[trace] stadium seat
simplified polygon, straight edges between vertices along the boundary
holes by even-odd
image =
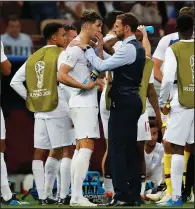
[[[67,24],[67,21],[64,19],[45,19],[47,20],[43,20],[40,25],[40,32],[42,35],[43,29],[48,23],[55,22],[65,24]]]
[[[2,18],[0,18],[0,34],[1,34],[5,33],[6,29],[6,23],[4,19]]]
[[[22,19],[20,20],[21,24],[21,32],[25,33],[29,35],[32,35],[39,34],[37,22],[35,20],[29,19]]]
[[[168,24],[164,27],[165,35],[176,32],[176,25],[170,24]]]

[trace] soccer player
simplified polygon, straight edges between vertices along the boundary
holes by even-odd
[[[4,158],[4,154],[6,149],[6,146],[5,142],[6,134],[5,123],[2,110],[1,108],[1,130],[0,147],[0,151],[1,157],[0,155],[1,161],[1,184],[1,194],[3,199],[2,203],[6,205],[15,205],[28,204],[23,202],[21,202],[16,199],[15,195],[13,195],[10,189],[8,181],[8,177],[7,170]],[[9,76],[11,72],[11,64],[8,60],[4,52],[4,47],[2,41],[1,43],[1,73],[5,76]]]
[[[32,163],[32,168],[34,176],[39,197],[39,203],[40,205],[57,203],[52,198],[52,191],[57,172],[60,165],[60,160],[62,156],[62,147],[71,147],[75,140],[72,130],[72,123],[68,113],[69,110],[65,95],[64,89],[57,84],[57,71],[65,59],[63,48],[65,47],[66,40],[65,31],[62,24],[53,22],[46,25],[43,31],[44,38],[47,40],[47,45],[42,48],[29,57],[28,59],[15,74],[10,85],[19,95],[25,99],[28,109],[35,113],[34,138],[34,145],[35,149],[34,154],[34,159]],[[27,84],[27,90],[23,84],[25,80]],[[43,162],[47,157],[47,160],[44,167]],[[51,150],[48,158],[48,151]],[[66,163],[70,164],[70,160]],[[64,166],[62,162],[60,166]]]
[[[77,37],[77,32],[76,28],[72,25],[70,25],[64,24],[63,27],[65,31],[66,35],[66,40],[67,38],[65,48],[67,48],[67,47],[71,41]]]
[[[83,84],[84,80],[89,77],[91,72],[93,68],[87,60],[84,55],[84,51],[77,46],[70,47],[65,50],[66,57],[63,64],[61,64],[60,69],[58,73],[58,81],[68,86],[73,87],[71,90],[71,94],[69,102],[70,111],[72,120],[75,128],[75,137],[77,140],[76,145],[76,149],[73,156],[71,167],[71,187],[72,191],[70,205],[73,206],[87,206],[92,207],[97,205],[92,203],[87,199],[83,197],[82,190],[82,185],[87,173],[91,156],[93,152],[94,148],[94,140],[100,137],[99,133],[98,112],[97,92],[97,88],[94,88],[98,82],[92,82],[89,78],[87,84]],[[81,18],[81,31],[79,35],[75,40],[80,41],[85,44],[89,44],[91,39],[95,38],[97,34],[101,32],[102,22],[101,17],[97,13],[92,11],[93,12],[84,12]],[[86,91],[84,90],[89,89]]]
[[[155,81],[154,83],[156,91],[159,97],[160,88],[160,84],[162,81],[164,69],[164,65],[163,63],[165,59],[165,52],[168,47],[179,40],[179,36],[177,32],[165,36],[160,40],[156,49],[153,55],[154,67],[154,73]],[[167,138],[166,134],[164,135],[166,128],[169,115],[167,111],[167,115],[162,114],[162,122],[163,122],[162,126],[163,142],[165,151],[164,156],[164,167],[165,179],[167,187],[167,192],[160,202],[165,202],[169,199],[172,192],[171,181],[170,164],[171,166],[171,154],[170,143],[165,139]],[[187,7],[185,7],[180,10],[179,15],[187,13],[188,14],[194,16],[194,12],[193,8]],[[189,156],[189,152],[185,152],[185,165],[187,165],[187,163]],[[150,104],[148,110],[149,114],[149,117],[154,115],[151,111]],[[172,96],[172,95],[171,91],[170,94],[170,100]],[[175,84],[174,87],[175,89]]]
[[[142,198],[144,196],[145,186],[145,182],[146,168],[144,156],[144,147],[145,141],[150,140],[151,140],[150,127],[149,125],[148,112],[146,108],[146,99],[148,98],[156,114],[156,120],[158,121],[158,125],[161,125],[160,110],[158,103],[158,100],[157,95],[155,91],[153,83],[154,83],[153,67],[153,63],[151,59],[149,58],[151,54],[151,47],[150,43],[148,39],[147,33],[145,29],[145,26],[140,26],[139,25],[138,30],[142,32],[142,37],[136,36],[139,41],[141,42],[144,47],[146,51],[146,61],[145,65],[144,72],[140,89],[140,93],[142,100],[143,106],[143,110],[142,114],[139,119],[138,124],[138,129],[137,144],[139,156],[139,161],[141,173],[141,179],[142,183],[141,190],[141,194]]]
[[[164,149],[162,144],[157,142],[158,136],[158,132],[159,126],[154,120],[150,120],[149,123],[151,135],[151,140],[148,140],[145,144],[144,153],[146,165],[146,179],[147,181],[151,181],[153,182],[155,187],[157,187],[162,183],[163,177],[163,161]]]
[[[60,163],[60,164],[57,176],[57,193],[56,195],[58,199],[58,203],[59,205],[63,204],[65,205],[69,205],[70,202],[69,189],[71,181],[71,175],[70,170],[71,164],[71,160],[73,156],[75,148],[75,144],[77,143],[74,143],[74,145],[66,147],[63,148],[63,157]],[[68,25],[64,24],[63,27],[65,31],[66,40],[65,49],[66,49],[69,43],[77,36],[77,32],[75,27],[72,25]],[[60,83],[60,87],[63,88],[64,91],[67,104],[68,104],[70,97],[70,88]],[[74,133],[73,123],[69,131],[72,132],[73,135]]]
[[[164,71],[160,93],[160,97],[159,99],[161,108],[163,113],[167,111],[166,105],[171,90],[173,86],[174,80],[178,84],[174,87],[173,98],[171,102],[171,112],[169,121],[167,129],[167,141],[171,143],[172,151],[171,170],[172,194],[172,198],[167,201],[166,204],[168,206],[182,206],[181,194],[182,176],[184,169],[184,147],[186,143],[190,144],[194,143],[194,40],[192,39],[193,29],[193,20],[192,16],[183,14],[178,17],[177,22],[177,29],[179,33],[180,41],[170,46],[166,51],[165,56]]]

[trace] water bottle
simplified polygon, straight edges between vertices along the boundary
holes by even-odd
[[[93,69],[90,75],[91,82],[92,80],[94,82],[98,77],[100,73],[98,72],[100,71],[94,70]],[[88,80],[88,79],[87,77],[83,83],[84,84],[86,84]]]
[[[150,34],[153,34],[154,32],[154,27],[152,26],[145,26],[146,31]]]

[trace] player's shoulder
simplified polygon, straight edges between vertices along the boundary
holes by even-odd
[[[168,44],[169,45],[171,41],[175,41],[179,39],[179,37],[178,32],[174,32],[176,33],[173,33],[166,35],[163,37],[162,37],[160,41]]]
[[[156,151],[161,152],[163,150],[164,150],[163,144],[158,142],[157,142],[155,147]]]
[[[1,49],[4,49],[4,46],[2,41],[0,41],[1,43]]]

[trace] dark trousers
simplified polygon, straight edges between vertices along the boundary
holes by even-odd
[[[108,125],[108,138],[109,140],[108,153],[113,183],[115,194],[114,199],[124,201],[140,201],[141,180],[139,168],[138,154],[137,149],[137,123],[142,111],[142,103],[140,98],[138,94],[133,94],[129,96],[120,96],[112,99],[110,117]]]

